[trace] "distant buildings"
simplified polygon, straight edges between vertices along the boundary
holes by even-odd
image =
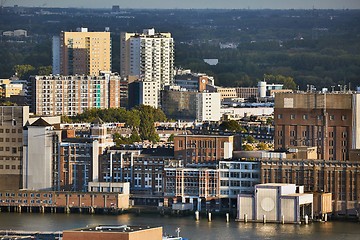
[[[78,28],[76,32],[61,32],[60,37],[53,37],[53,74],[70,75],[87,75],[94,76],[98,75],[100,71],[111,71],[111,45],[110,32],[88,32],[88,28]]]
[[[221,104],[221,95],[220,93],[212,92],[198,92],[196,96],[196,118],[197,120],[202,122],[207,121],[207,122],[212,121],[219,121],[221,118],[220,110]]]

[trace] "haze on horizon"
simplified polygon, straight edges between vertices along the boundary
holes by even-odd
[[[27,7],[51,7],[72,8],[70,7],[79,8],[110,8],[114,5],[118,5],[122,8],[140,8],[163,9],[242,9],[310,9],[315,8],[318,9],[360,9],[360,0],[285,0],[227,0],[223,1],[215,0],[181,0],[183,1],[175,0],[132,0],[131,1],[125,0],[101,0],[103,1],[95,0],[18,0],[5,0],[5,6],[10,6],[17,5]]]

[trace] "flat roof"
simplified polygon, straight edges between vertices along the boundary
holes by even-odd
[[[96,225],[98,226],[93,226],[82,228],[75,229],[69,230],[65,230],[64,232],[68,231],[85,232],[110,232],[127,233],[140,231],[150,229],[160,228],[160,227],[140,226],[120,225]]]

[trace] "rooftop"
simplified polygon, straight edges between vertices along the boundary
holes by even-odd
[[[69,230],[67,231],[76,231],[85,232],[83,231],[92,232],[113,232],[124,233],[135,232],[149,229],[160,228],[158,227],[142,226],[138,226],[118,225],[97,225],[99,226],[94,226]]]

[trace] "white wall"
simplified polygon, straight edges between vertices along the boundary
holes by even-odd
[[[24,167],[23,171],[24,177],[24,188],[34,190],[50,190],[52,186],[52,133],[53,135],[52,127],[28,126],[28,137],[27,141],[28,145],[26,149],[27,150],[26,154],[24,163]]]

